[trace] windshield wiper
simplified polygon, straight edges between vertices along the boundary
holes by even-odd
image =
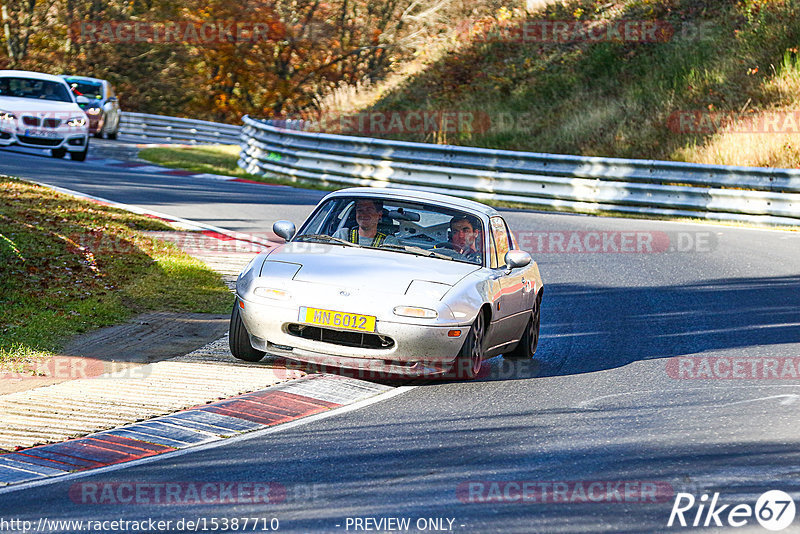
[[[451,260],[454,260],[454,258],[432,251],[426,250],[420,247],[412,246],[406,246],[390,244],[383,244],[378,248],[386,248],[390,249],[397,250],[423,256],[434,257]]]
[[[325,242],[347,245],[347,246],[360,247],[361,245],[348,241],[338,238],[324,234],[305,234],[307,235],[302,235],[295,238],[295,241],[308,241],[315,240]]]

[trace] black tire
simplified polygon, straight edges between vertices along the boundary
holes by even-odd
[[[239,310],[239,302],[237,298],[234,304],[234,307],[231,316],[229,331],[229,344],[232,355],[238,359],[250,362],[258,362],[265,356],[265,352],[254,349],[250,343],[248,334],[242,321]]]
[[[70,156],[71,160],[81,162],[85,161],[87,157],[88,153],[88,144],[84,151],[80,152],[74,152],[70,153]],[[88,143],[88,139],[87,138],[87,143]]]
[[[453,367],[451,371],[455,378],[465,380],[473,379],[478,375],[484,356],[483,344],[486,327],[484,312],[480,310],[473,324],[462,348],[454,363]]]
[[[536,351],[538,345],[540,326],[540,313],[541,293],[537,298],[535,305],[529,320],[518,344],[513,350],[508,353],[503,355],[504,359],[511,360],[528,360],[532,359]]]
[[[57,148],[55,149],[51,149],[51,154],[53,158],[64,158],[67,152],[67,148]]]
[[[107,134],[107,139],[112,140],[116,140],[118,136],[118,130]]]
[[[101,130],[93,134],[95,138],[103,139],[103,134],[102,129]]]

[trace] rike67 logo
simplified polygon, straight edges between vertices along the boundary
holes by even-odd
[[[759,496],[754,507],[746,503],[728,504],[720,504],[719,500],[720,494],[715,492],[709,502],[709,495],[704,494],[697,500],[694,495],[687,493],[677,493],[667,526],[694,527],[742,527],[749,524],[754,519],[764,528],[771,531],[780,531],[791,525],[795,518],[796,511],[795,504],[791,496],[781,490],[770,490]]]

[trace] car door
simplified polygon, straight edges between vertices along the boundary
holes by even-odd
[[[532,303],[528,304],[530,293],[530,284],[526,278],[528,274],[528,267],[520,267],[507,272],[508,268],[505,264],[504,253],[502,259],[498,253],[498,261],[502,261],[504,269],[503,283],[507,309],[510,332],[510,336],[515,340],[519,338],[529,319]],[[497,229],[498,234],[503,234],[509,250],[518,248],[514,239],[513,235],[504,219],[500,217],[494,217],[492,223]]]
[[[485,348],[488,354],[499,353],[504,346],[517,341],[530,315],[523,309],[525,293],[524,267],[508,271],[505,260],[505,255],[511,248],[513,240],[505,222],[501,217],[497,216],[490,219],[490,266],[492,273],[494,291],[492,309],[493,322],[488,332]]]

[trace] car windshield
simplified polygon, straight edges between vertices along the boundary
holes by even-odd
[[[84,96],[90,99],[103,99],[103,89],[101,83],[75,79],[71,78],[66,78],[67,83],[69,84],[75,94]]]
[[[480,217],[465,212],[424,203],[365,197],[335,197],[320,205],[292,240],[296,241],[319,242],[350,246],[372,247],[400,253],[429,256],[447,260],[483,265],[483,242],[485,234]]]
[[[14,77],[2,77],[0,80],[0,96],[5,96],[36,99],[56,101],[61,102],[73,102],[68,90],[64,84],[58,82],[28,78]]]

